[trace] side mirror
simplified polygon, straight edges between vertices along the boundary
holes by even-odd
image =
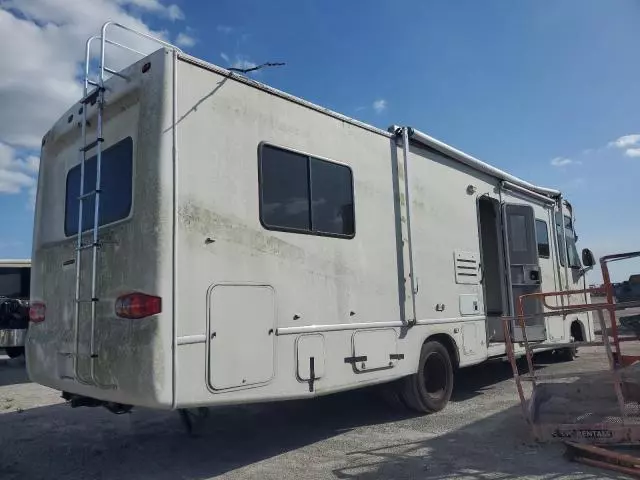
[[[586,248],[582,250],[582,262],[585,267],[592,267],[595,265],[595,261],[594,256],[590,249]]]

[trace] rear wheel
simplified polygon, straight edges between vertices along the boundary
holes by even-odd
[[[559,349],[555,351],[555,353],[560,361],[573,361],[577,356],[577,347],[568,347],[560,349]]]
[[[11,358],[17,358],[23,355],[24,353],[24,347],[8,347],[4,350],[6,350],[6,354]]]
[[[422,348],[417,373],[404,378],[400,391],[400,395],[405,404],[411,409],[421,413],[430,413],[442,410],[448,402],[451,396],[454,378],[452,362],[448,351],[444,345],[437,341],[427,341]]]

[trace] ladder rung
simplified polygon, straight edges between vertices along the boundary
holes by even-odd
[[[570,347],[575,347],[598,346],[605,346],[604,342],[600,341],[594,341],[592,342],[581,342],[559,343],[548,343],[532,345],[531,344],[529,348],[532,350],[547,349],[554,349]]]
[[[99,144],[103,142],[104,142],[104,138],[98,137],[97,139],[87,145],[86,145],[79,150],[82,152],[87,152],[94,148]]]
[[[78,197],[78,200],[84,200],[95,195],[102,193],[101,189],[97,189],[84,194]]]
[[[94,104],[97,99],[99,94],[104,91],[104,87],[101,86],[95,82],[89,80],[88,83],[97,87],[80,100],[80,104]]]
[[[81,245],[81,246],[76,248],[76,251],[81,251],[93,248],[100,248],[101,244],[100,242],[96,242],[94,243],[90,243]]]
[[[575,371],[573,372],[559,373],[545,374],[545,373],[530,375],[532,374],[525,374],[519,375],[519,379],[525,381],[529,381],[536,380],[534,381],[555,380],[562,379],[587,377],[591,376],[595,374],[609,374],[613,377],[614,373],[610,370],[602,370],[598,371],[589,371],[579,372]]]
[[[129,77],[122,74],[117,71],[114,70],[107,67],[104,67],[104,70],[109,73],[113,75],[117,76],[126,80],[129,80]]]
[[[95,297],[97,298],[85,299],[75,299],[76,303],[96,303],[100,301],[99,298]]]

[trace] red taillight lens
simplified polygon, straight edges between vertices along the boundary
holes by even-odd
[[[30,321],[36,323],[43,322],[45,319],[46,307],[44,303],[40,302],[34,302],[30,304],[29,311],[29,315]]]
[[[162,298],[141,293],[131,293],[118,298],[115,303],[115,311],[116,315],[122,318],[135,319],[139,319],[161,313],[162,310],[161,299]]]

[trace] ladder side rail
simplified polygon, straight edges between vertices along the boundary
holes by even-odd
[[[73,326],[74,330],[74,339],[73,368],[76,379],[81,383],[86,383],[81,378],[79,371],[79,364],[78,360],[80,343],[80,315],[81,293],[82,255],[83,247],[82,243],[84,226],[84,201],[86,197],[84,192],[86,169],[86,156],[87,152],[85,148],[87,141],[87,111],[88,105],[83,102],[82,107],[81,134],[81,146],[79,150],[80,160],[80,181],[78,203],[78,214],[76,252],[76,274],[75,283],[74,316]],[[98,39],[98,36],[93,36],[86,40],[85,51],[85,75],[83,89],[83,95],[86,99],[90,83],[89,74],[90,70],[91,48],[94,41]]]

